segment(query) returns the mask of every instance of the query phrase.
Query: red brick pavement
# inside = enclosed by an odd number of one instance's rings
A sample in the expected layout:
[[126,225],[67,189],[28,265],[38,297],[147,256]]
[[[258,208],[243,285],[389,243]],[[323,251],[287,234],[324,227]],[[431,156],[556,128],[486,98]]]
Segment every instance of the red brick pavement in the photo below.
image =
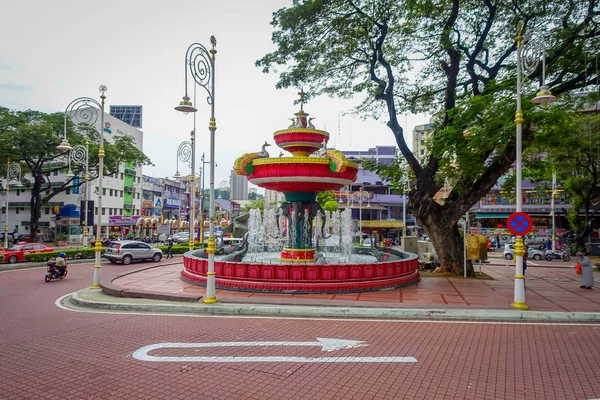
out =
[[[309,301],[313,304],[325,304],[398,307],[475,308],[510,309],[514,294],[514,265],[506,260],[495,259],[493,264],[484,264],[481,270],[494,279],[490,280],[463,279],[459,277],[442,278],[424,277],[419,284],[395,290],[372,292],[340,294],[272,294],[217,290],[217,297],[224,301],[230,301],[262,303],[282,303],[291,304]],[[531,310],[544,311],[569,311],[573,312],[600,311],[600,287],[593,290],[579,289],[579,279],[572,268],[558,268],[570,265],[562,262],[551,267],[530,266],[527,270],[527,281],[526,301]],[[147,269],[115,279],[112,283],[119,287],[154,293],[177,295],[181,294],[201,296],[205,294],[204,288],[181,281],[179,277],[182,265],[178,264],[154,269]]]
[[[222,317],[193,317],[73,312],[57,308],[53,303],[60,295],[89,286],[92,276],[91,265],[71,266],[67,279],[46,284],[42,280],[43,270],[29,270],[0,273],[0,348],[0,399],[386,399],[590,399],[600,397],[600,385],[596,376],[600,366],[600,325],[590,325],[430,322]],[[261,347],[176,350],[156,350],[152,355],[202,355],[334,357],[360,357],[407,356],[416,358],[417,363],[237,363],[147,362],[134,359],[130,355],[142,346],[166,342],[198,343],[232,341],[313,341],[318,337],[364,340],[369,346],[340,350],[323,354],[315,347]],[[120,271],[123,266],[109,266],[102,269],[105,277]]]

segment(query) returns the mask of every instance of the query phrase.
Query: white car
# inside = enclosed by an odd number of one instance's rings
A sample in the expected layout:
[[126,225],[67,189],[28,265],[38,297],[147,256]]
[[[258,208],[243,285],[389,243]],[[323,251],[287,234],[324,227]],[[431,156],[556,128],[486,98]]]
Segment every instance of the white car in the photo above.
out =
[[[534,249],[530,246],[528,249],[528,258],[536,260],[540,260],[545,256],[544,252],[540,250]],[[512,245],[505,246],[505,251],[504,249],[503,255],[506,260],[510,260],[514,258],[514,245],[510,244]]]

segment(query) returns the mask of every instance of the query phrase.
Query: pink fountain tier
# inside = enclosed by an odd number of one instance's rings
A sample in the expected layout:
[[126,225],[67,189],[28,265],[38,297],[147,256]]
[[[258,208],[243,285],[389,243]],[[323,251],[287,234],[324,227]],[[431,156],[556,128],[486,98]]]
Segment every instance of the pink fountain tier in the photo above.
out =
[[[374,290],[410,285],[419,281],[416,255],[390,250],[360,249],[377,253],[377,263],[338,264],[323,265],[315,260],[315,249],[312,244],[312,232],[305,233],[307,225],[312,229],[314,217],[324,212],[315,200],[319,192],[338,189],[356,181],[358,165],[350,161],[339,151],[325,148],[330,134],[314,127],[303,108],[301,92],[301,107],[288,129],[274,132],[274,140],[279,147],[292,153],[292,157],[271,158],[265,147],[271,146],[265,142],[260,152],[244,154],[235,161],[234,168],[237,173],[248,177],[249,182],[266,189],[283,192],[286,200],[281,207],[289,228],[296,235],[287,238],[287,243],[280,255],[280,264],[244,263],[242,254],[215,261],[216,282],[218,287],[234,289],[273,292],[350,292]],[[207,261],[202,252],[185,254],[182,278],[186,281],[202,285],[206,283]]]

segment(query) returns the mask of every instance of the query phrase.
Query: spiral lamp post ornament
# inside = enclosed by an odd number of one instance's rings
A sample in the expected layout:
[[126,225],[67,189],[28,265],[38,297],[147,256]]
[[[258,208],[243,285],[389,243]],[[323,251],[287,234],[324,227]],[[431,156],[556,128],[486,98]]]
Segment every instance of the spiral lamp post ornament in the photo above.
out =
[[214,36],[211,36],[210,41],[212,47],[209,51],[202,45],[198,43],[194,43],[190,45],[186,52],[185,63],[185,94],[181,102],[175,109],[186,114],[190,112],[196,112],[197,110],[190,100],[187,89],[188,72],[194,79],[197,85],[205,89],[208,95],[207,102],[211,107],[209,127],[210,135],[210,213],[209,238],[208,245],[206,250],[208,255],[208,266],[206,290],[206,295],[203,301],[206,304],[212,304],[217,302],[216,293],[216,287],[214,265],[214,257],[216,250],[214,234],[215,207],[214,200],[214,178],[215,162],[214,164],[216,123],[215,116],[215,68],[216,40]]
[[[190,136],[190,141],[185,141],[180,144],[177,151],[177,162],[181,161],[188,164],[190,168],[190,175],[189,179],[190,183],[190,191],[192,194],[190,197],[190,201],[189,226],[189,250],[192,251],[194,247],[194,204],[195,200],[193,195],[195,186],[195,179],[194,175],[195,165],[195,134],[192,130]],[[177,170],[175,177],[180,179],[181,175],[179,173],[177,163]]]
[[65,177],[70,178],[74,177],[71,167],[73,165],[80,165],[85,166],[85,176],[84,174],[85,188],[83,194],[83,198],[85,206],[85,210],[81,210],[84,214],[83,241],[84,247],[88,246],[88,207],[88,200],[90,196],[88,195],[89,183],[89,141],[86,137],[86,145],[74,145],[69,154],[69,170]]
[[[516,98],[517,108],[515,116],[516,132],[516,212],[522,212],[522,125],[524,121],[521,105],[521,100],[523,81],[536,70],[541,58],[542,62],[542,84],[538,93],[531,101],[536,104],[547,104],[557,100],[551,94],[545,83],[545,48],[543,38],[536,36],[532,30],[527,31],[523,36],[522,31],[523,27],[521,21],[517,25],[517,36],[515,39],[517,43],[517,91]],[[513,307],[523,310],[529,309],[525,302],[525,288],[523,264],[523,257],[525,250],[522,236],[517,236],[515,243],[515,261],[516,265],[515,272],[514,300],[512,304]]]
[[20,164],[13,162],[12,164],[9,157],[7,164],[6,184],[5,201],[5,209],[6,213],[5,224],[4,233],[5,231],[4,240],[4,248],[7,249],[8,247],[9,216],[9,212],[8,208],[9,204],[9,193],[10,185],[11,181],[17,183],[17,187],[22,187],[21,178],[21,168]]
[[[95,125],[99,116],[100,120],[99,136],[100,138],[98,174],[98,219],[96,227],[95,258],[94,272],[92,289],[100,289],[101,265],[101,257],[102,205],[104,154],[104,139],[103,135],[104,127],[104,109],[107,87],[102,84],[99,88],[101,102],[99,102],[92,98],[86,97],[77,98],[70,103],[65,110],[64,117],[64,124],[63,139],[61,143],[57,148],[62,151],[67,151],[72,149],[68,142],[67,133],[67,118],[68,116],[75,122],[88,124],[92,126]],[[86,175],[89,175],[89,170],[86,169]],[[90,206],[86,202],[86,209]]]

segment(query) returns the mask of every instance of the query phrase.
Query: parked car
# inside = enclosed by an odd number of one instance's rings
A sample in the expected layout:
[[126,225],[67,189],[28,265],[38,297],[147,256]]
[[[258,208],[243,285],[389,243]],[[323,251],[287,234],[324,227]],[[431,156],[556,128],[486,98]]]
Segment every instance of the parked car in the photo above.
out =
[[190,238],[189,232],[183,232],[173,236],[173,238],[174,242],[179,243],[188,243]]
[[119,261],[126,265],[130,264],[133,260],[151,260],[158,263],[162,258],[163,254],[161,250],[143,242],[131,240],[123,240],[125,241],[114,242],[110,243],[102,257],[107,258],[112,263]]
[[[545,252],[537,249],[532,249],[534,248],[530,247],[528,249],[528,257],[529,259],[540,260],[545,256]],[[510,260],[514,258],[514,245],[511,244],[504,250],[503,255],[505,259]]]
[[363,241],[362,246],[365,247],[373,247],[373,239],[371,238],[365,238]]
[[43,244],[33,243],[22,244],[14,245],[3,251],[0,251],[0,255],[4,256],[4,262],[13,263],[20,261],[26,261],[25,254],[36,253],[47,253],[55,251],[52,247],[47,246]]

